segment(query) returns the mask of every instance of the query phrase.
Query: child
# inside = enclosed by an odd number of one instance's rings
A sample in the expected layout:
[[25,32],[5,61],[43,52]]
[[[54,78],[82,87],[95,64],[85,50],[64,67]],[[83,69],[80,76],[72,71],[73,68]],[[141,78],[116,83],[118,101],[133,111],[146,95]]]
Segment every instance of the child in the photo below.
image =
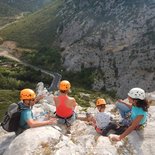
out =
[[128,135],[134,130],[136,129],[140,129],[140,128],[145,126],[147,120],[148,108],[148,103],[145,97],[145,91],[143,89],[139,88],[133,88],[129,91],[128,95],[128,99],[131,104],[131,106],[126,105],[124,102],[117,103],[116,106],[119,110],[122,117],[122,118],[126,119],[124,113],[125,115],[128,111],[129,112],[131,113],[130,118],[131,121],[130,124],[126,125],[125,123],[124,129],[120,133],[119,135],[115,134],[113,134],[109,135],[109,138],[114,141],[119,141]]
[[21,113],[20,119],[20,123],[19,123],[21,128],[22,129],[18,130],[16,134],[18,135],[19,134],[25,130],[29,128],[39,127],[41,126],[50,125],[56,123],[56,119],[54,118],[50,118],[52,119],[46,120],[41,122],[34,120],[32,110],[33,105],[41,99],[43,97],[40,97],[36,98],[36,96],[35,92],[31,89],[23,89],[22,91],[21,89],[20,96],[21,102],[19,102],[20,108],[23,109]]
[[[90,122],[91,122],[91,123],[95,128],[96,131],[101,134],[105,136],[106,136],[109,131],[109,130],[106,130],[106,127],[110,125],[111,123],[113,119],[113,117],[109,112],[105,112],[106,105],[106,101],[104,99],[100,98],[96,101],[96,106],[98,110],[99,111],[95,114],[94,118],[91,114],[87,114],[87,121]],[[116,128],[118,126],[114,124],[111,125],[113,126],[110,126],[110,130],[112,128]]]
[[75,113],[77,109],[78,104],[76,102],[75,98],[69,96],[69,94],[71,86],[70,82],[66,80],[62,80],[64,81],[61,81],[59,85],[59,89],[60,91],[58,96],[54,96],[54,100],[56,108],[56,116],[58,119],[58,123],[61,124],[66,124],[67,127],[70,127],[72,123],[76,120],[76,113]]

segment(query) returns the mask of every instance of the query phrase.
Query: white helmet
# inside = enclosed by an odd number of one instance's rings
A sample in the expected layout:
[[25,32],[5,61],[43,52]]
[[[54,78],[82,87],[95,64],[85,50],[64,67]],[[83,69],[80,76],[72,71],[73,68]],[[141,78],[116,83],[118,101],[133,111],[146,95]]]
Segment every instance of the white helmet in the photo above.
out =
[[143,100],[145,99],[145,91],[143,89],[139,88],[133,88],[129,91],[128,96],[134,99],[138,99]]

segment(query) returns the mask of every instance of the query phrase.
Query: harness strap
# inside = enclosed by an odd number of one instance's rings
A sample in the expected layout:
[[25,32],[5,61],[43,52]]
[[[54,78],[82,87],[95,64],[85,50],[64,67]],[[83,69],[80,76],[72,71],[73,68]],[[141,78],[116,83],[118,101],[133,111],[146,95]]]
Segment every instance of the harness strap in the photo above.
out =
[[65,120],[65,123],[67,127],[71,126],[71,123],[67,120],[70,119],[73,115],[74,114],[70,115],[72,116],[66,117],[65,118],[60,116],[56,114],[57,117]]
[[66,119],[64,120],[69,119],[73,116],[73,113],[71,116],[67,117],[65,117],[65,118],[60,116],[56,114],[57,117],[62,119]]

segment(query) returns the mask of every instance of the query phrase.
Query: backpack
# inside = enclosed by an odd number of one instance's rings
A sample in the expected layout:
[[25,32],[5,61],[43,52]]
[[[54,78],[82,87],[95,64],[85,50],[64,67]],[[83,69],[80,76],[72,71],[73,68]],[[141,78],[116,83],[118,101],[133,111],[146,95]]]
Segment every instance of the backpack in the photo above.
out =
[[2,128],[6,131],[9,132],[16,132],[20,127],[19,125],[20,117],[22,109],[21,109],[19,104],[17,103],[12,103],[8,108],[7,112],[5,114],[1,123]]

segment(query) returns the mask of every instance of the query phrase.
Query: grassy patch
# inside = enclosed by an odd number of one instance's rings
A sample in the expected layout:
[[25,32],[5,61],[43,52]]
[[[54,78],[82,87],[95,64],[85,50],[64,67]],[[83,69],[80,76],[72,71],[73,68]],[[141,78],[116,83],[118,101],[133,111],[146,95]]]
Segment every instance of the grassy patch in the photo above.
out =
[[[39,71],[35,71],[29,67],[25,67],[13,61],[11,61],[3,57],[0,57],[0,84],[1,82],[0,88],[1,92],[0,93],[0,119],[6,110],[9,104],[13,102],[17,102],[19,98],[18,95],[19,95],[19,91],[24,88],[28,88],[35,89],[37,83],[41,81],[45,84],[46,88],[47,87],[51,84],[52,79],[48,76],[43,74]],[[109,96],[114,96],[115,92],[96,91],[92,91],[91,88],[91,83],[93,83],[94,75],[93,69],[82,69],[82,71],[77,73],[67,72],[63,72],[63,79],[66,79],[70,81],[72,85],[72,92],[70,95],[74,97],[79,105],[85,107],[89,107],[91,103],[95,103],[97,98],[103,98],[112,100],[113,99]],[[47,59],[48,60],[47,64],[44,61],[44,68],[46,65],[46,68],[50,67],[50,66],[47,66],[50,64],[52,69],[52,65],[59,65],[60,58],[56,50],[54,49],[49,49],[45,50],[44,48],[46,54],[43,57],[43,51],[41,51],[36,55],[26,55],[30,58],[32,56],[31,62],[33,59],[35,64],[36,63]],[[50,60],[54,60],[51,64],[50,63]],[[57,66],[53,66],[54,69]]]
[[18,90],[22,89],[26,87],[29,88],[27,87],[34,89],[37,83],[41,81],[48,85],[48,84],[50,85],[52,79],[53,78],[44,74],[39,71],[36,71],[28,67],[25,67],[20,64],[17,63],[13,61],[11,61],[5,58],[1,57],[0,58],[0,80],[1,86],[0,84],[0,89],[13,89]]
[[94,79],[94,71],[93,73],[94,69],[92,68],[84,68],[86,69],[82,69],[80,72],[76,72],[66,71],[62,72],[62,74],[64,78],[70,80],[68,81],[72,81],[72,83],[76,86],[74,87],[79,87],[83,86],[82,87],[87,89],[91,89],[91,84],[93,83]]
[[3,17],[8,16],[12,16],[20,12],[19,11],[19,10],[13,7],[12,7],[6,3],[0,2],[0,15],[1,17],[5,16]]
[[47,47],[51,46],[51,44],[56,38],[56,32],[58,24],[61,21],[56,15],[58,9],[61,5],[62,1],[60,0],[56,0],[50,5],[49,5],[41,10],[38,11],[32,14],[28,15],[24,18],[21,19],[17,22],[12,24],[4,29],[0,31],[0,36],[5,40],[12,40],[18,42],[21,47],[36,48],[42,47],[46,46]]
[[33,11],[34,11],[40,8],[46,4],[47,4],[48,0],[40,1],[42,0],[33,0],[29,1],[21,0],[15,0],[11,1],[5,0],[1,0],[0,3],[0,16],[5,16],[3,17],[9,16],[13,16],[18,14],[22,12]]
[[4,17],[0,17],[0,27],[12,22],[16,20],[15,18],[11,18],[7,17],[9,18],[6,17],[2,18]]
[[37,83],[41,81],[45,83],[45,86],[50,84],[52,80],[53,79],[49,76],[45,75],[38,71],[34,71],[34,70],[28,67],[25,67],[15,62],[2,57],[0,57],[0,119],[6,110],[9,104],[16,102],[19,100],[19,91],[24,88],[28,88],[35,89]]
[[[94,103],[95,104],[97,99],[100,98],[104,98],[105,100],[109,99],[108,100],[110,99],[113,103],[114,99],[114,98],[111,97],[109,93],[108,95],[107,92],[101,91],[94,91],[78,87],[74,87],[74,85],[72,89],[71,89],[72,91],[70,95],[74,97],[75,97],[76,100],[79,105],[83,107],[90,107],[90,102]],[[86,94],[86,96],[85,98],[83,95],[80,94]],[[89,97],[87,97],[88,94]],[[109,104],[108,101],[107,103]]]
[[2,118],[6,111],[8,107],[11,103],[18,102],[19,100],[19,91],[17,90],[0,90],[0,120],[1,122]]
[[50,48],[44,47],[39,50],[35,52],[24,52],[23,57],[22,55],[22,59],[25,61],[26,59],[28,63],[32,64],[41,68],[44,69],[48,70],[52,72],[59,72],[61,69],[61,59],[60,50],[56,48]]

